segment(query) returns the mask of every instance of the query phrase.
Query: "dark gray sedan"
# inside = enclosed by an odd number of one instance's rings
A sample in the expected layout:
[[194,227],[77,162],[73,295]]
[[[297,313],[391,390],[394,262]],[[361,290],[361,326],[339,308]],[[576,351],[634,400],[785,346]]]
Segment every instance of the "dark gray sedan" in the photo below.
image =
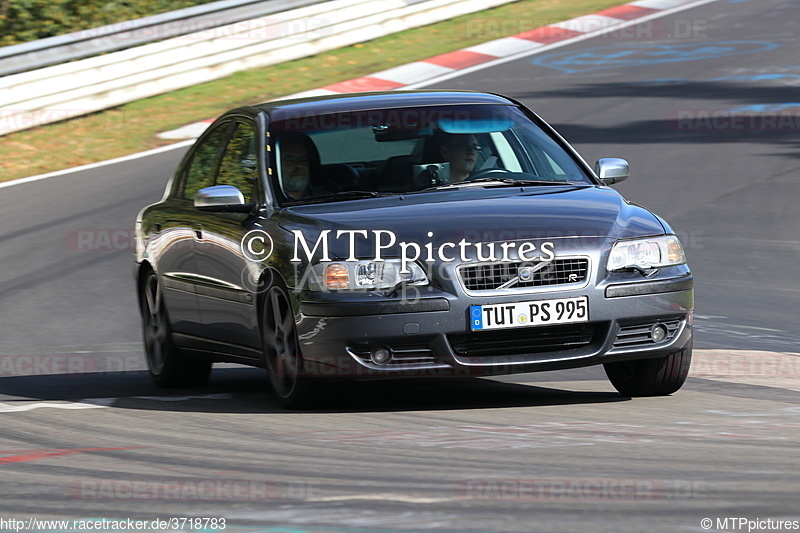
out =
[[477,92],[413,91],[344,95],[281,101],[231,110],[214,122],[183,158],[159,203],[144,208],[137,218],[135,270],[149,371],[158,386],[195,386],[205,383],[215,360],[265,367],[280,404],[294,409],[311,403],[320,381],[418,376],[475,376],[561,369],[603,364],[614,387],[626,396],[666,395],[677,391],[687,378],[692,352],[693,280],[679,240],[665,220],[623,198],[608,186],[628,177],[628,163],[616,158],[599,159],[594,170],[546,123],[515,100]]

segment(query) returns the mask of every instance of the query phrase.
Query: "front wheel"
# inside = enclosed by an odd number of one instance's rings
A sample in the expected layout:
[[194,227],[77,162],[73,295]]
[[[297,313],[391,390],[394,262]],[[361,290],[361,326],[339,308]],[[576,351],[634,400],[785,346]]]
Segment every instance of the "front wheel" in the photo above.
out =
[[140,305],[142,317],[143,336],[147,366],[154,384],[159,387],[185,387],[202,386],[208,381],[212,363],[208,361],[186,359],[173,341],[170,324],[163,301],[161,287],[155,272],[149,272],[140,291]]
[[278,286],[271,286],[264,299],[262,318],[262,339],[267,371],[272,389],[280,405],[289,409],[299,409],[311,407],[314,399],[312,381],[303,372],[303,362],[291,304],[285,290]]
[[681,388],[687,378],[692,358],[692,346],[691,341],[685,348],[660,358],[641,359],[604,364],[605,371],[609,379],[618,392],[628,397],[660,396],[672,394]]

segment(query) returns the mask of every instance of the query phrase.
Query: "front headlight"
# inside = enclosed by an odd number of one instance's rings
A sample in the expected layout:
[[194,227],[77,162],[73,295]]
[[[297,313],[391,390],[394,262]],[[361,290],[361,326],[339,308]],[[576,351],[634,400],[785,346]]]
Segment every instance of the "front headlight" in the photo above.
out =
[[401,273],[401,259],[387,259],[382,261],[367,260],[355,261],[322,262],[314,265],[312,270],[313,274],[309,278],[309,289],[318,291],[341,290],[381,290],[392,289],[401,284],[420,286],[428,284],[428,278],[420,265],[414,262],[406,263],[407,273]]
[[680,242],[676,236],[671,235],[617,242],[612,248],[607,264],[607,271],[618,271],[632,268],[649,269],[684,264],[686,261],[684,251]]

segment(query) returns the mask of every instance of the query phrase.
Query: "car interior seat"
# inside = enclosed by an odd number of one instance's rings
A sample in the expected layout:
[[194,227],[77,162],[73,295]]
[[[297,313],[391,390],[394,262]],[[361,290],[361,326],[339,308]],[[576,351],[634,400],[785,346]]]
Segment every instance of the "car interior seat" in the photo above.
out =
[[385,162],[379,173],[375,187],[378,192],[409,192],[421,188],[414,181],[413,166],[421,163],[419,156],[413,155],[390,156]]

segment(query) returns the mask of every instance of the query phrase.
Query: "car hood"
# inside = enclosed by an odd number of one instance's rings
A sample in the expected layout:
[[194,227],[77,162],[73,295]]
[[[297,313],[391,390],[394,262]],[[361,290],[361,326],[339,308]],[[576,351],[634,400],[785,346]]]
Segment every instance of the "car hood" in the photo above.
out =
[[[471,243],[484,242],[551,240],[578,237],[585,243],[587,239],[614,240],[662,234],[666,231],[655,215],[643,208],[627,201],[614,190],[606,187],[562,187],[549,186],[507,189],[456,190],[298,206],[285,209],[280,216],[279,226],[289,231],[299,230],[311,248],[323,230],[332,230],[328,237],[332,255],[346,258],[350,245],[347,234],[336,239],[337,230],[367,230],[367,237],[355,236],[355,248],[359,255],[374,249],[374,230],[387,230],[393,232],[397,242],[431,243],[435,246],[445,242],[459,242],[462,238]],[[384,235],[382,243],[387,243],[388,236]]]

